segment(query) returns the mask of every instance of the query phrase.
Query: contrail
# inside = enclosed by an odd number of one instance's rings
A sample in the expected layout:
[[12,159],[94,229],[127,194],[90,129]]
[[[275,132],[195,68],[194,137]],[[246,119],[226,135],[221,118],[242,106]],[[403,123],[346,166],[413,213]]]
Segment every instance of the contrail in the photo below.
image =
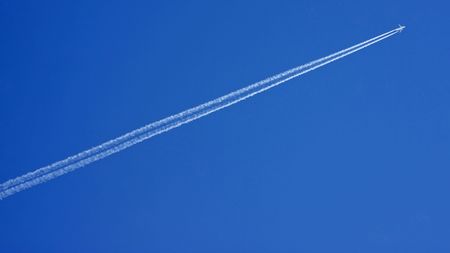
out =
[[376,43],[402,31],[403,28],[400,27],[345,49],[306,64],[291,69],[230,93],[224,96],[215,99],[177,114],[173,115],[140,128],[97,146],[65,159],[0,184],[0,200],[19,192],[50,180],[104,158],[150,138],[195,120],[244,100],[281,84],[287,81],[323,66]]
[[124,141],[144,133],[161,125],[174,120],[179,119],[185,116],[202,110],[211,106],[240,95],[251,90],[256,89],[268,83],[282,78],[295,72],[319,63],[349,51],[390,34],[398,32],[398,28],[385,33],[360,43],[351,47],[303,65],[294,68],[279,74],[273,76],[218,98],[182,112],[145,126],[125,134],[119,137],[65,159],[39,169],[14,179],[9,180],[1,185],[0,186],[0,190],[5,189],[24,182],[41,175],[46,174],[52,171],[90,156],[112,147]]

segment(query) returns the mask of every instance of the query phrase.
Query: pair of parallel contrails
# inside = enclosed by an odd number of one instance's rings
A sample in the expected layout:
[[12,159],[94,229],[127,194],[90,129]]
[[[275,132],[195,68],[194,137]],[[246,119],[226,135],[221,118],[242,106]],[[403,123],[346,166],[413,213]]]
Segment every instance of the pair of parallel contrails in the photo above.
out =
[[200,105],[168,117],[127,133],[121,136],[67,158],[5,182],[0,185],[0,200],[24,190],[53,179],[121,151],[145,140],[203,117],[212,113],[230,106],[258,94],[277,86],[297,77],[333,62],[383,40],[400,32],[406,27],[402,26],[355,45],[332,54],[275,75]]

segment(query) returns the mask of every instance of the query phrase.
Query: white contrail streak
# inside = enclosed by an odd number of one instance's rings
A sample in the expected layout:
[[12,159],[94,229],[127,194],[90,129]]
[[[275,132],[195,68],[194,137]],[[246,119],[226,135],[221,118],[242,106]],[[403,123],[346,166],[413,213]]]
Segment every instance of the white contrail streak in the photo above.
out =
[[55,163],[18,177],[7,181],[0,185],[0,199],[4,198],[39,184],[50,180],[118,152],[152,137],[160,134],[227,107],[274,87],[294,78],[316,69],[385,39],[401,31],[401,29],[397,28],[368,40],[314,61],[294,68],[263,80],[208,102],[137,129],[112,140]]
[[218,98],[182,112],[145,126],[125,134],[119,137],[65,159],[28,173],[22,176],[9,180],[1,185],[0,186],[0,190],[6,189],[15,185],[23,183],[29,180],[48,173],[55,170],[88,157],[112,147],[122,142],[151,130],[166,123],[183,117],[190,114],[195,113],[209,107],[220,103],[224,101],[240,95],[251,90],[256,89],[268,83],[285,77],[295,72],[319,63],[359,47],[370,42],[378,39],[390,34],[398,32],[398,28],[385,33],[360,43],[351,47],[303,65],[294,68],[279,74],[273,76]]

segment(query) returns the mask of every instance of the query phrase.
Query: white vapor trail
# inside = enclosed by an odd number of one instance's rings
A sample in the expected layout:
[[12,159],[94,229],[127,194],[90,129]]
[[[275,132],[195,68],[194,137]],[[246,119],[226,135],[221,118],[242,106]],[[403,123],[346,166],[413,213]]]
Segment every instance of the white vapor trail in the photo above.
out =
[[306,68],[332,58],[361,46],[375,40],[397,31],[396,29],[360,43],[351,47],[303,65],[297,67],[258,82],[208,102],[182,112],[145,126],[125,134],[119,137],[92,148],[70,157],[21,176],[14,179],[9,180],[1,185],[0,186],[0,190],[5,189],[50,172],[54,170],[93,155],[102,151],[110,148],[124,141],[149,131],[170,121],[173,121],[181,118],[187,115],[200,111],[210,106],[218,104],[226,100],[240,95],[251,90],[256,89],[268,83],[282,78],[295,72]]
[[7,181],[0,185],[0,200],[24,190],[45,182],[104,158],[132,146],[145,140],[195,120],[244,100],[281,84],[306,73],[321,67],[376,43],[400,32],[402,28],[398,28],[327,56],[300,66],[291,69],[225,95],[177,114],[168,117],[127,133],[119,137],[60,161],[54,163],[13,179]]

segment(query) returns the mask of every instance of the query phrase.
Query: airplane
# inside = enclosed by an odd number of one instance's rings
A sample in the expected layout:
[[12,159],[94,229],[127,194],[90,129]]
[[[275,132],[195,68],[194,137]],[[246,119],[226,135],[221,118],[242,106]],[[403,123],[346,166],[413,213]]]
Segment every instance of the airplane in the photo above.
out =
[[405,30],[406,26],[399,24],[399,28],[396,29],[397,31],[402,32],[404,28]]

